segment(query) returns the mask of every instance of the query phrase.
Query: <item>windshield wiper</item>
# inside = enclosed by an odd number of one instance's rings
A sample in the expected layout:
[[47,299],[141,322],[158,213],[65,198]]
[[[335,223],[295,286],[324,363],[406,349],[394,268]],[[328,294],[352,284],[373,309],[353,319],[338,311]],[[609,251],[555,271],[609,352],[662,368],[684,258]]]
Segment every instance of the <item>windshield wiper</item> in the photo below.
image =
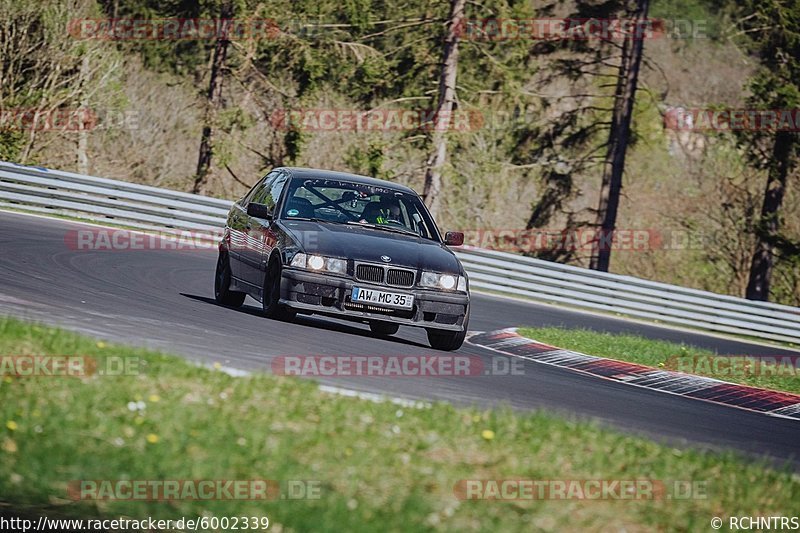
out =
[[349,221],[345,224],[368,227],[374,229],[392,232],[419,237],[421,236],[412,230],[399,228],[380,224],[362,223]]
[[339,224],[345,224],[350,222],[345,222],[334,220],[325,219],[317,217],[291,217],[284,220],[291,221],[309,221],[326,223]]

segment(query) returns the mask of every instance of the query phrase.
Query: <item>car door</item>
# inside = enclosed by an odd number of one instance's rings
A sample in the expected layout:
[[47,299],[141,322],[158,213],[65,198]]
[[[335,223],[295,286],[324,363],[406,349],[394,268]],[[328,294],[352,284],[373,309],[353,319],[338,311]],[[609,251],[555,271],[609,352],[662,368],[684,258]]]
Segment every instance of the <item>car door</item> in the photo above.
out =
[[228,248],[232,275],[239,280],[249,281],[247,262],[250,255],[248,251],[249,230],[252,225],[251,217],[247,214],[247,206],[257,196],[278,176],[279,172],[273,171],[265,176],[240,200],[234,204],[228,219],[229,239]]
[[244,270],[244,281],[259,288],[263,285],[267,262],[276,243],[276,235],[272,228],[277,214],[276,208],[288,178],[288,173],[284,171],[278,171],[275,175],[266,180],[263,187],[253,196],[250,202],[266,206],[273,218],[260,218],[253,216],[248,216],[247,233],[247,245],[244,250],[245,256],[241,259]]

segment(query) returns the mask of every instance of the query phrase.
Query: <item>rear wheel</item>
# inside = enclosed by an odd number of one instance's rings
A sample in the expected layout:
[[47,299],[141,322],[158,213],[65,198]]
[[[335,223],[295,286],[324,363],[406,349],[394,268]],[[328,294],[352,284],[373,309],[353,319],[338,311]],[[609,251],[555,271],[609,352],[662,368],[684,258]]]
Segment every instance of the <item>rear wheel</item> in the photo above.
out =
[[231,271],[228,253],[224,251],[220,251],[216,268],[214,293],[216,302],[219,304],[232,307],[240,307],[243,303],[246,297],[245,293],[230,290],[231,278]]
[[396,334],[400,325],[391,323],[378,321],[370,321],[369,324],[370,329],[373,333],[386,336]]
[[295,313],[279,303],[280,298],[281,266],[278,259],[272,259],[269,264],[265,278],[262,296],[262,306],[264,315],[270,318],[282,320],[290,320],[294,318]]

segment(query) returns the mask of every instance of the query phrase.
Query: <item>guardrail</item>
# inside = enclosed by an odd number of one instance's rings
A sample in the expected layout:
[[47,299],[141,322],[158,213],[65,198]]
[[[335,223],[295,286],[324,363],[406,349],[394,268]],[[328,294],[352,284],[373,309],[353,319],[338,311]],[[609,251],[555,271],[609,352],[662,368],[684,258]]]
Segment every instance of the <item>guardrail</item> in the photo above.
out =
[[[771,303],[760,302],[626,276],[606,273],[495,251],[466,247],[455,251],[469,274],[471,288],[583,309],[603,311],[671,324],[764,339],[800,343],[800,308]],[[132,183],[4,162],[0,162],[0,207],[22,208],[30,211],[68,215],[93,221],[118,224],[141,229],[211,231],[224,227],[226,214],[233,202]]]
[[132,183],[4,162],[0,162],[0,206],[11,207],[23,206],[34,211],[69,215],[87,219],[115,223],[143,229],[212,230],[224,227],[226,215],[233,202],[202,196]]

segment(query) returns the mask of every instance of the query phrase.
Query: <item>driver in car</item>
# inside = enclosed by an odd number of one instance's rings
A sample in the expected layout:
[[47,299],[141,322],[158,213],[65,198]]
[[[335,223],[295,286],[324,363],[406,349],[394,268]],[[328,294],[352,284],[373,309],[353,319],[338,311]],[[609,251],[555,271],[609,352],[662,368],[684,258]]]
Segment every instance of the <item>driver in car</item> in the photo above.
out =
[[399,203],[388,198],[383,198],[378,202],[372,202],[366,206],[362,214],[361,223],[384,224],[393,224],[404,225],[401,219],[401,211]]
[[385,206],[380,208],[378,217],[376,219],[376,224],[388,224],[393,223],[402,225],[400,218],[400,206],[393,203],[387,203]]

